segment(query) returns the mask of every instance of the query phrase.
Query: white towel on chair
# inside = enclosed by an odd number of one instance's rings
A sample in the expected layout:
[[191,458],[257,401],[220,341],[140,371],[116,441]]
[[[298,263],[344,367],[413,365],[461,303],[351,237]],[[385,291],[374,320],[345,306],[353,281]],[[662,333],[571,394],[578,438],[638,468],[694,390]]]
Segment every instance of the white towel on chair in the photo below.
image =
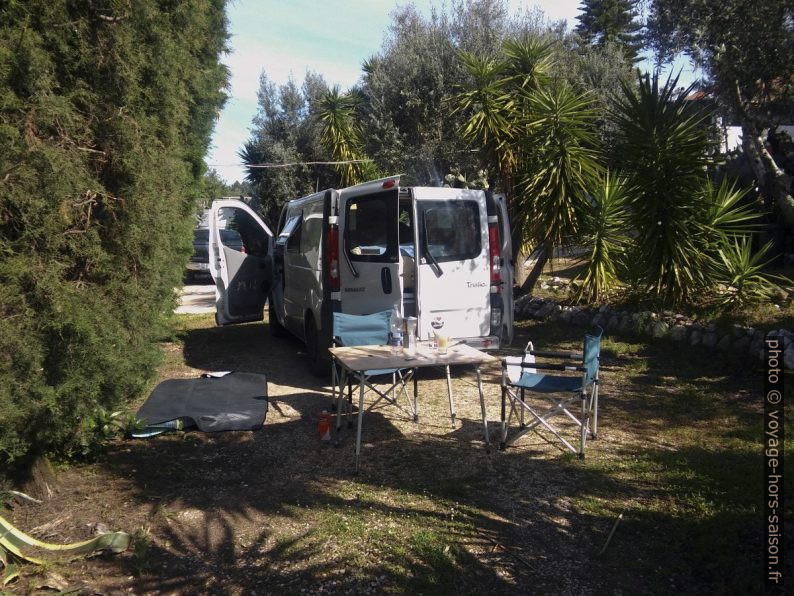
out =
[[507,376],[511,383],[515,383],[520,379],[522,372],[536,373],[538,371],[533,368],[522,368],[521,364],[534,363],[535,359],[534,355],[528,353],[534,349],[532,342],[530,341],[525,348],[523,356],[509,356],[505,358]]

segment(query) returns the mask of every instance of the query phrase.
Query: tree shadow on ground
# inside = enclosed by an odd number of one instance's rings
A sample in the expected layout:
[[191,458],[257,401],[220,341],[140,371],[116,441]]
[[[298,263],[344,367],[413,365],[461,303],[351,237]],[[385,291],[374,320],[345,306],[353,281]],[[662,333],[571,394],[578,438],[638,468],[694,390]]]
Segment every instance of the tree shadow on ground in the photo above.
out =
[[[190,331],[185,338],[185,359],[190,367],[208,370],[233,369],[266,374],[272,387],[270,420],[259,433],[180,433],[147,441],[127,441],[115,445],[95,470],[97,493],[77,504],[89,508],[104,498],[120,505],[114,513],[123,527],[142,529],[135,550],[112,561],[123,575],[105,582],[107,590],[259,593],[329,592],[522,593],[682,592],[689,593],[759,589],[761,581],[761,507],[736,480],[760,477],[759,457],[744,444],[756,432],[755,407],[746,398],[753,375],[701,358],[691,350],[672,355],[663,346],[641,345],[624,338],[605,339],[601,439],[591,442],[584,462],[562,453],[543,436],[531,433],[507,451],[485,450],[478,408],[458,376],[455,381],[461,416],[454,430],[448,423],[444,377],[432,372],[422,382],[424,416],[417,425],[391,407],[366,413],[360,472],[353,474],[354,431],[344,428],[338,448],[318,441],[315,414],[329,405],[327,381],[311,376],[293,341],[270,338],[259,325]],[[518,329],[516,346],[531,336],[537,347],[578,348],[582,330],[544,323]],[[696,441],[699,425],[710,425],[711,436],[721,433],[726,445],[718,451]],[[497,372],[488,372],[490,407],[495,406]],[[736,411],[736,424],[725,425],[725,411]],[[498,424],[491,421],[491,438],[496,444]],[[669,444],[678,433],[685,432],[681,444]]]

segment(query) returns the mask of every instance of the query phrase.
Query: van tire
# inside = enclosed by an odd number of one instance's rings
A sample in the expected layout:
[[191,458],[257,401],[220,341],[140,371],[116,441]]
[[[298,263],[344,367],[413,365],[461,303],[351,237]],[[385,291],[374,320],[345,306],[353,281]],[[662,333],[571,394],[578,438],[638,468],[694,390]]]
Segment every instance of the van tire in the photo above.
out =
[[268,324],[271,336],[278,338],[286,337],[287,331],[284,326],[279,323],[274,306],[274,301],[272,295],[268,299]]
[[309,316],[306,320],[305,325],[305,333],[307,353],[310,369],[312,374],[317,377],[327,376],[329,372],[329,364],[320,352],[318,332],[314,322],[313,317]]

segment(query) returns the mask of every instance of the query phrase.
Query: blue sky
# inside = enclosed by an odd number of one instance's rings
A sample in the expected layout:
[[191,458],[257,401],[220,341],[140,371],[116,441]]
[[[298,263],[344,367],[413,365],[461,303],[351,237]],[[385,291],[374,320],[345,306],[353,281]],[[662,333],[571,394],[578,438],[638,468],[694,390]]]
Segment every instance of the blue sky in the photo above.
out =
[[[409,2],[394,0],[270,0],[233,0],[227,7],[231,38],[229,44],[232,51],[222,60],[231,70],[229,99],[217,122],[206,161],[227,183],[243,179],[244,175],[237,152],[249,136],[252,119],[256,112],[256,97],[260,73],[264,70],[275,84],[284,84],[291,75],[300,85],[307,70],[322,74],[329,85],[338,84],[344,89],[353,85],[360,75],[360,66],[363,60],[379,51],[394,9]],[[566,19],[570,28],[575,26],[580,0],[508,0],[511,10],[517,11],[538,6],[551,21]],[[424,14],[429,14],[431,6],[440,6],[440,1],[416,0],[412,3]]]

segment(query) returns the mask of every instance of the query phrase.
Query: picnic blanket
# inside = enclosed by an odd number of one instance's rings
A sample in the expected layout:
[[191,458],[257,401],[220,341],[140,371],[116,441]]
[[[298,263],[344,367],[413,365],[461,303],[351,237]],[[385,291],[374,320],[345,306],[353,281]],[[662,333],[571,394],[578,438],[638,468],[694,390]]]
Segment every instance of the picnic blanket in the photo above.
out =
[[172,379],[159,383],[136,414],[140,428],[131,434],[135,437],[149,437],[170,430],[196,426],[201,432],[213,432],[237,430],[258,430],[263,426],[268,408],[266,376],[262,374],[237,372],[225,373],[210,373],[194,379]]

